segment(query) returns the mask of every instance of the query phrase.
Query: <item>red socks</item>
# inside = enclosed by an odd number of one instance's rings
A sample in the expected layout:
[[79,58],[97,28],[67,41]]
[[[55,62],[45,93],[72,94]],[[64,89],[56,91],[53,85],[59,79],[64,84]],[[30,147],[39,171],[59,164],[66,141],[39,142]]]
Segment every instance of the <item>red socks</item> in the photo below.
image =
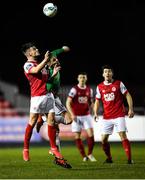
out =
[[[127,156],[128,160],[131,160],[131,148],[130,143],[128,139],[126,139],[122,141],[122,145]],[[102,147],[104,151],[108,158],[108,159],[112,159],[110,151],[110,146],[108,142],[104,144],[102,144]]]
[[29,146],[32,133],[33,129],[33,127],[29,124],[28,124],[25,131],[24,144],[24,149],[29,149]]
[[95,142],[94,144],[94,136],[90,137],[87,138],[88,148],[88,155],[92,154],[92,153],[94,146]]
[[51,148],[57,148],[56,143],[56,130],[55,126],[52,126],[48,125],[48,135]]
[[81,139],[77,139],[75,140],[76,144],[76,145],[79,151],[82,156],[82,157],[86,157],[84,146]]
[[126,139],[122,141],[122,144],[128,159],[129,160],[131,160],[131,148],[130,143],[128,139]]
[[107,141],[106,143],[102,144],[103,151],[104,151],[108,159],[112,159],[111,153],[110,150],[110,145]]

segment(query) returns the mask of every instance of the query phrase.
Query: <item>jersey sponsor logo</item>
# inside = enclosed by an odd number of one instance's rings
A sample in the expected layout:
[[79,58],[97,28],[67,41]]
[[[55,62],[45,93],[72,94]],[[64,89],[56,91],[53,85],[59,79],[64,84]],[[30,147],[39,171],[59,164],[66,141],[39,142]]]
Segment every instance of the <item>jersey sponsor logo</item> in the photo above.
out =
[[112,93],[104,94],[104,97],[105,101],[113,101],[115,99],[115,95],[112,91]]
[[82,104],[86,104],[88,100],[89,99],[85,96],[86,97],[78,97],[78,102]]

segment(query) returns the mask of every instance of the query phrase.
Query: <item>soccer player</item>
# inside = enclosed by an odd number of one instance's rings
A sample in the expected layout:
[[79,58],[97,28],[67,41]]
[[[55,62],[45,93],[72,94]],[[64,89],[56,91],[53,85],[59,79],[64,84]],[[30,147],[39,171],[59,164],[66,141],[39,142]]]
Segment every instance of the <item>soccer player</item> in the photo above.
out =
[[[90,89],[90,86],[86,84],[87,80],[87,76],[86,72],[82,72],[78,74],[77,81],[78,79],[78,84],[75,86],[71,88],[66,101],[66,106],[71,115],[73,120],[72,125],[72,132],[74,133],[76,145],[83,159],[83,161],[87,161],[88,159],[91,161],[96,161],[96,160],[92,153],[93,152],[94,144],[95,144],[94,141],[93,124],[93,119],[90,112],[91,112],[93,105],[93,91],[91,87]],[[87,136],[88,148],[88,153],[86,154],[83,142],[82,143],[81,135],[82,129],[85,129],[87,133],[88,137]]]
[[29,42],[23,45],[22,46],[22,51],[25,56],[26,56],[27,60],[24,65],[24,72],[29,82],[31,91],[30,112],[29,122],[28,123],[26,127],[24,140],[23,157],[24,161],[29,161],[30,159],[29,152],[29,148],[30,140],[32,135],[33,129],[37,121],[39,113],[40,114],[47,114],[48,131],[48,135],[51,148],[51,150],[55,156],[56,162],[57,160],[56,164],[62,165],[67,167],[67,164],[62,155],[59,151],[56,145],[56,131],[55,122],[54,101],[54,97],[52,93],[47,91],[46,85],[47,79],[48,81],[49,75],[45,67],[48,63],[50,59],[50,55],[49,51],[46,52],[42,61],[38,60],[41,56],[39,51],[34,43]]
[[[72,119],[70,114],[67,110],[66,108],[62,103],[59,97],[58,93],[60,86],[60,69],[61,69],[60,63],[57,57],[60,53],[67,52],[71,49],[67,46],[63,46],[62,48],[58,49],[55,50],[51,52],[51,55],[50,60],[48,64],[47,69],[49,76],[47,84],[46,84],[48,92],[52,92],[54,96],[55,102],[55,108],[54,106],[55,112],[55,120],[56,124],[55,124],[57,128],[57,135],[56,142],[59,148],[60,143],[59,136],[59,128],[58,124],[62,123],[63,124],[67,125],[72,123]],[[37,127],[36,125],[37,132],[39,132],[41,127],[45,121],[45,115],[41,114],[43,115],[40,115],[37,122]],[[49,153],[52,154],[54,153],[50,150]],[[57,69],[58,67],[59,71],[57,71]],[[58,72],[56,73],[55,73],[56,71]]]
[[94,117],[97,121],[98,117],[98,112],[100,101],[102,102],[104,111],[103,115],[103,119],[100,121],[101,125],[101,136],[102,146],[103,150],[107,157],[106,161],[104,162],[108,163],[112,163],[113,162],[112,157],[110,150],[110,145],[108,141],[109,135],[111,135],[115,126],[116,130],[116,131],[119,135],[121,139],[123,147],[127,157],[128,163],[128,164],[132,164],[133,163],[131,155],[131,146],[126,134],[126,130],[127,130],[125,122],[125,115],[126,115],[124,103],[124,97],[126,98],[128,105],[128,116],[129,118],[133,118],[134,114],[133,107],[133,102],[132,98],[130,94],[125,86],[122,81],[113,79],[113,70],[111,66],[107,65],[106,65],[102,67],[102,70],[104,81],[99,84],[96,89],[96,98],[94,106]]

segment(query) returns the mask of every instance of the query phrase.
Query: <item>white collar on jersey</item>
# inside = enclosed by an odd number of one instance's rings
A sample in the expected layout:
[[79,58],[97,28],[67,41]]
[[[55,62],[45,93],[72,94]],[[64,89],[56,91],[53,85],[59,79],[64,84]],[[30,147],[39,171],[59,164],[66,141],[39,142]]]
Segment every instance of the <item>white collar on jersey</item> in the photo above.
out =
[[104,81],[104,83],[103,81],[104,85],[108,85],[113,84],[111,83],[115,80],[111,80],[113,81],[111,82]]
[[85,87],[82,87],[78,84],[77,86],[81,89],[85,89],[86,87],[86,85],[83,86]]

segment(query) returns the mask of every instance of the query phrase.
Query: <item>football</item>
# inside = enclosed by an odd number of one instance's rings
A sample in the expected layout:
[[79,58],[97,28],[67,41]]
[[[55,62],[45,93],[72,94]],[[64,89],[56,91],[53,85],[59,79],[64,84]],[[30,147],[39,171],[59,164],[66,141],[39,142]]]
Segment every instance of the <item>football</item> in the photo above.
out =
[[44,15],[45,15],[49,17],[54,17],[56,15],[57,11],[57,6],[55,4],[51,3],[48,3],[44,5],[43,10]]

